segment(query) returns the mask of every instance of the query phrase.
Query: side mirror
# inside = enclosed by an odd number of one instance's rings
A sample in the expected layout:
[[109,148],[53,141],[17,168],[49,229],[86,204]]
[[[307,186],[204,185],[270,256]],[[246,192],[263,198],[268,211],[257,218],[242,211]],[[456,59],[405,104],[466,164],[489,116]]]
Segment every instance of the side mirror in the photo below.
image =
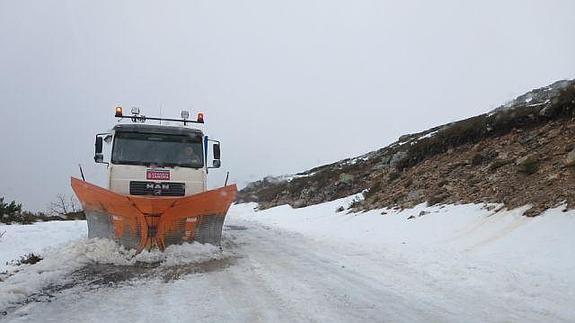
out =
[[95,148],[95,154],[101,154],[103,149],[103,138],[99,136],[96,137]]
[[103,150],[103,139],[101,136],[97,136],[96,138],[95,145],[95,150],[94,161],[97,163],[103,163],[103,157],[104,157],[102,152]]
[[221,161],[219,159],[215,159],[214,161],[213,159],[213,168],[220,168],[221,166]]
[[221,159],[220,144],[218,143],[214,143],[213,146],[213,156],[215,160],[219,160]]
[[103,154],[96,154],[94,157],[94,161],[97,163],[104,163],[103,158],[104,160],[103,156],[104,158]]

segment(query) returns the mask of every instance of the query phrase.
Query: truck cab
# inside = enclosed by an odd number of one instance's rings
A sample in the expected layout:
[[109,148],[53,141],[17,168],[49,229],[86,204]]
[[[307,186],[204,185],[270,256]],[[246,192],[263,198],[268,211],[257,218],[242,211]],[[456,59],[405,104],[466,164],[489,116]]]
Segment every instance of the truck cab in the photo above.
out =
[[[189,113],[182,112],[182,119],[167,119],[151,118],[140,115],[139,110],[132,110],[132,116],[124,116],[122,109],[116,108],[116,115],[120,120],[128,119],[128,123],[120,123],[114,126],[109,133],[104,133],[96,135],[95,154],[94,160],[98,163],[107,164],[108,176],[107,184],[110,191],[124,195],[140,195],[177,197],[188,196],[207,191],[207,175],[209,168],[220,168],[220,143],[205,136],[201,130],[190,126],[203,122],[203,114],[199,114],[197,120],[188,120]],[[153,120],[170,121],[177,125],[155,124],[145,123]],[[207,162],[210,143],[213,143],[212,149],[213,161],[209,167]],[[104,157],[103,148],[104,144],[108,145],[106,150],[109,156]]]

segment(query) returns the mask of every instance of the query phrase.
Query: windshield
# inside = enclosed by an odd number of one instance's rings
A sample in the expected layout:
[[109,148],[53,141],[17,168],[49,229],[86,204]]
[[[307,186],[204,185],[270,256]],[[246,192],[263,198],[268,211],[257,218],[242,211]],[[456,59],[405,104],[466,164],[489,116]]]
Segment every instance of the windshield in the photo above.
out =
[[112,163],[117,164],[144,165],[148,166],[152,165],[162,167],[173,167],[177,166],[195,168],[202,168],[204,164],[203,159],[202,138],[199,134],[198,136],[148,133],[118,132],[116,134],[112,154]]

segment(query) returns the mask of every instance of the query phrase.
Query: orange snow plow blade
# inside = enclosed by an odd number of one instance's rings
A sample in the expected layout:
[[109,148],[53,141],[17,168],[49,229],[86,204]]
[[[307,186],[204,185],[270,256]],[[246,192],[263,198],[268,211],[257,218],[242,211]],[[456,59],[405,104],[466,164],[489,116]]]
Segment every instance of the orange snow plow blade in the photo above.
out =
[[136,249],[138,252],[156,247],[163,250],[169,245],[195,241],[203,243],[219,244],[221,240],[222,227],[228,210],[235,199],[237,190],[236,185],[232,185],[186,197],[158,197],[127,195],[118,194],[72,177],[71,185],[82,205],[87,218],[89,238],[106,238],[115,240],[128,249]]

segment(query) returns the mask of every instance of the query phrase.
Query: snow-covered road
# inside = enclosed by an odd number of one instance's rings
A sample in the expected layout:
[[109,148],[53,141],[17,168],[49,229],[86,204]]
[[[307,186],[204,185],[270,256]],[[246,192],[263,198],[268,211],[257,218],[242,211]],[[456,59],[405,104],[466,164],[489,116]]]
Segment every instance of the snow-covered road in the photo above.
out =
[[155,278],[136,279],[118,284],[93,288],[82,284],[63,291],[48,302],[35,302],[21,307],[8,316],[10,322],[148,322],[160,320],[166,322],[199,321],[222,322],[293,322],[297,321],[332,322],[380,322],[499,321],[547,318],[542,314],[530,312],[528,307],[510,308],[501,299],[477,290],[444,290],[441,295],[424,275],[386,258],[384,254],[371,254],[364,251],[312,241],[300,235],[271,229],[257,224],[238,221],[226,230],[226,248],[230,261],[207,271],[186,276],[180,280],[165,282]]
[[[83,284],[59,291],[50,302],[34,302],[18,308],[6,318],[14,322],[148,322],[160,320],[167,322],[199,321],[226,322],[362,321],[426,321],[439,319],[445,315],[437,315],[437,308],[423,299],[408,298],[395,281],[388,281],[384,275],[390,268],[377,268],[391,265],[383,259],[368,259],[356,250],[344,250],[309,240],[297,234],[274,230],[252,223],[236,222],[227,227],[225,244],[227,261],[177,280],[167,282],[154,278],[143,278],[95,288]],[[363,272],[368,267],[373,270]]]
[[[558,273],[548,272],[534,260],[532,268],[519,268],[516,261],[489,260],[480,253],[470,258],[458,252],[433,248],[434,241],[428,239],[429,246],[417,244],[412,248],[402,241],[395,248],[390,244],[370,243],[368,230],[363,240],[351,226],[346,240],[346,226],[362,219],[347,215],[343,218],[316,216],[313,223],[303,214],[291,214],[301,222],[317,226],[315,234],[284,229],[289,225],[271,211],[248,214],[247,210],[236,207],[232,212],[224,233],[223,254],[196,262],[165,267],[144,268],[108,265],[88,266],[73,275],[72,283],[68,280],[51,288],[49,293],[27,304],[20,303],[0,319],[10,322],[322,322],[565,322],[573,320],[573,275],[562,275],[563,270],[571,269],[572,263],[550,264]],[[468,214],[469,220],[457,224],[459,229],[466,228],[466,237],[474,233],[468,228],[484,225],[487,218]],[[325,219],[330,223],[344,221],[336,226],[342,230],[331,237],[318,234]],[[513,215],[507,215],[504,226],[528,228],[530,224],[520,224],[525,218],[516,218],[517,222],[507,220]],[[564,242],[561,231],[552,241],[560,250]],[[569,220],[561,225],[572,229],[573,217],[566,214]],[[508,246],[511,239],[497,238]],[[503,230],[492,230],[495,236],[502,235]],[[558,257],[550,257],[542,261],[555,261]],[[445,241],[448,236],[442,236],[436,241]],[[477,240],[488,245],[483,236]],[[507,256],[500,249],[498,255]],[[544,229],[545,223],[537,225]]]

